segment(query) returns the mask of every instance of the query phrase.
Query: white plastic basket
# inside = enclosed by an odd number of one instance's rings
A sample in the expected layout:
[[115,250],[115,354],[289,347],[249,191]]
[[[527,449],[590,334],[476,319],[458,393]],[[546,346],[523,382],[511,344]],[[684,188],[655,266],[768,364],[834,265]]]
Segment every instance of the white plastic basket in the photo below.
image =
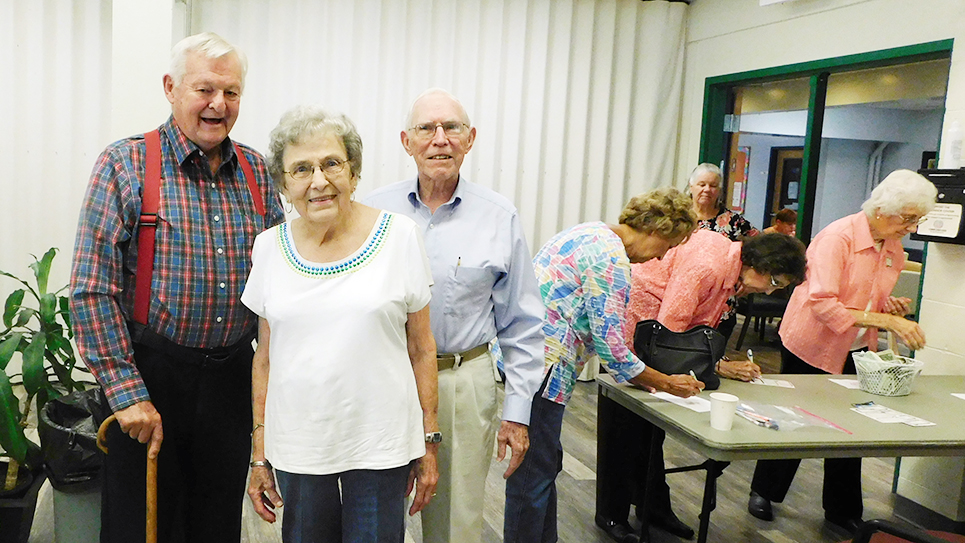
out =
[[895,356],[895,360],[882,360],[873,353],[865,352],[857,352],[853,354],[859,382],[859,386],[862,391],[883,396],[904,396],[910,394],[913,382],[920,373],[923,367],[923,363],[917,360],[899,356]]

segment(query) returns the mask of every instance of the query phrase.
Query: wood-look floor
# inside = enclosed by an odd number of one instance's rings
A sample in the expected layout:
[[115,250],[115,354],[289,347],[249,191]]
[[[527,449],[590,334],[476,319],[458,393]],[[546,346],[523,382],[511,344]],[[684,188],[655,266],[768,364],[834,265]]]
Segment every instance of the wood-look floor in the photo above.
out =
[[[829,543],[843,540],[846,536],[824,523],[821,502],[823,471],[821,460],[804,460],[785,503],[774,504],[775,520],[771,522],[758,521],[745,511],[754,462],[733,462],[718,481],[718,505],[711,517],[709,542],[787,543]],[[564,418],[562,440],[565,451],[564,470],[558,478],[560,541],[564,543],[606,543],[610,541],[594,523],[596,447],[596,383],[578,383]],[[894,475],[894,459],[871,459],[863,462],[863,488],[866,519],[893,517],[894,496],[891,492]],[[675,511],[683,521],[696,528],[703,485],[703,471],[668,475]],[[485,543],[501,543],[505,485],[501,476],[506,466],[494,462],[488,478],[483,539]],[[763,343],[749,330],[743,349],[753,348],[756,361],[768,372],[777,372],[779,368],[778,344],[774,326],[769,326]],[[49,486],[44,486],[29,543],[54,543],[52,501]],[[268,525],[255,516],[246,497],[242,542],[281,542],[278,525]],[[696,464],[704,460],[669,438],[664,448],[668,467]],[[407,543],[422,543],[419,519],[417,515],[409,521]],[[651,529],[651,542],[666,543],[681,540],[658,529]],[[740,330],[740,321],[730,341],[732,347]]]

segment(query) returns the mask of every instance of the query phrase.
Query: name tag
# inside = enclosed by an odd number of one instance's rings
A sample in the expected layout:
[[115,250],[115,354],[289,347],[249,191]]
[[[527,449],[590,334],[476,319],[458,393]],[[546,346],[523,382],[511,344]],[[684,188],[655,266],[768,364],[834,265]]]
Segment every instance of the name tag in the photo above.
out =
[[891,267],[893,266],[892,258],[890,257],[886,257],[886,266],[890,268]]

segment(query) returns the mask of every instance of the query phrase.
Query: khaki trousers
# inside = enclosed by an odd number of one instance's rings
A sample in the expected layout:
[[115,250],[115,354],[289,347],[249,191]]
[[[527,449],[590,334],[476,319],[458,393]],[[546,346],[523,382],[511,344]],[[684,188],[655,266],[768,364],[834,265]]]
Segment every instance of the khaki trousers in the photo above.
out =
[[435,496],[422,512],[423,543],[477,543],[481,540],[486,479],[492,459],[496,434],[498,429],[496,389],[490,352],[486,353],[465,362],[458,368],[440,371],[438,376],[439,408],[438,422],[444,437],[439,449],[438,466],[440,477]]

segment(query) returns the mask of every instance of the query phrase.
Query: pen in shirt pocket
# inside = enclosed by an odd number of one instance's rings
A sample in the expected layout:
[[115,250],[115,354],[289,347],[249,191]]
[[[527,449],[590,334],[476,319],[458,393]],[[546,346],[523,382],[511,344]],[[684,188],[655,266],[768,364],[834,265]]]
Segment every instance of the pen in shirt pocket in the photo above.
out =
[[456,275],[458,274],[458,270],[461,265],[461,256],[457,258],[457,262],[456,269],[454,273],[454,275]]

